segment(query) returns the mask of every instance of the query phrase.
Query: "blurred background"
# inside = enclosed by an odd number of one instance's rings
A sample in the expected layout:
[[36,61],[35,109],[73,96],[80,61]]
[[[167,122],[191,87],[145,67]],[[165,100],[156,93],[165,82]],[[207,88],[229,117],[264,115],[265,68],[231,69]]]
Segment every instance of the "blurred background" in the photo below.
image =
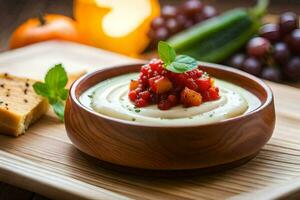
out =
[[[161,40],[169,42],[179,54],[187,54],[201,61],[223,64],[237,68],[267,80],[276,82],[292,84],[300,81],[300,31],[299,26],[300,0],[270,0],[267,6],[267,0],[250,0],[246,1],[230,0],[147,0],[140,1],[134,0],[27,0],[0,0],[0,52],[51,39],[61,39],[81,43],[138,58],[146,59],[154,57],[157,44]],[[206,36],[194,35],[198,42],[190,43],[192,37],[183,33],[187,30],[194,32],[203,29],[197,25],[217,16],[222,16],[226,11],[230,12],[238,7],[244,7],[252,11],[262,8],[258,15],[251,15],[256,12],[246,12],[251,22],[247,26],[245,21],[239,20],[239,28],[232,20],[230,25],[217,33],[213,30]],[[179,35],[181,39],[172,44],[171,40]],[[218,24],[222,27],[223,20],[219,18]],[[227,35],[223,32],[227,29]],[[210,49],[209,53],[204,49]],[[59,14],[54,16],[50,14]]]
[[[61,14],[73,17],[73,0],[0,0],[0,51],[6,50],[8,46],[8,40],[11,34],[18,26],[29,18],[35,17],[42,13],[54,13]],[[271,0],[269,8],[269,12],[273,14],[278,14],[285,11],[293,11],[300,14],[300,0]],[[202,2],[208,3],[216,7],[219,12],[241,6],[249,6],[254,5],[256,1],[254,0],[243,1],[239,0],[205,0]],[[182,2],[185,0],[159,0],[163,4],[177,4]]]

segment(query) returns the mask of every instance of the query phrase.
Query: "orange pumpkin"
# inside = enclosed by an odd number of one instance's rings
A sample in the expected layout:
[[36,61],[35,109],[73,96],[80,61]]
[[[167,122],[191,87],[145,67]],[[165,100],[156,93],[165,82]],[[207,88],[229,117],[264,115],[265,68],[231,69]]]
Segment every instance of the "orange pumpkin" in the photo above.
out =
[[84,43],[79,30],[76,22],[70,18],[62,15],[52,14],[48,14],[48,15],[30,19],[21,25],[15,30],[10,39],[10,48],[17,48],[31,44],[43,41],[55,39],[61,40],[65,40]]

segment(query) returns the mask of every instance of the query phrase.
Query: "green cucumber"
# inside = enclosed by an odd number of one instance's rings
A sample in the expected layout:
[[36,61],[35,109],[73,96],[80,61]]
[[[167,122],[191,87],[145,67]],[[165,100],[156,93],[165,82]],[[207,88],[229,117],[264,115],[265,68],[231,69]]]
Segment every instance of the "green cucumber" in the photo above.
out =
[[210,19],[172,37],[167,41],[178,53],[192,56],[202,61],[211,62],[222,62],[232,54],[243,46],[258,30],[260,22],[260,18],[263,14],[268,4],[268,0],[259,0],[258,4],[255,8],[248,10],[240,8],[229,11],[217,17]]
[[220,33],[215,33],[213,34],[205,40],[197,43],[197,46],[194,46],[188,49],[183,51],[182,54],[189,55],[198,59],[202,61],[211,62],[222,62],[226,58],[230,56],[233,52],[241,47],[255,34],[258,29],[259,25],[258,23],[253,23],[248,19],[246,18],[236,23],[234,28],[226,29],[222,31],[222,36],[220,36]]

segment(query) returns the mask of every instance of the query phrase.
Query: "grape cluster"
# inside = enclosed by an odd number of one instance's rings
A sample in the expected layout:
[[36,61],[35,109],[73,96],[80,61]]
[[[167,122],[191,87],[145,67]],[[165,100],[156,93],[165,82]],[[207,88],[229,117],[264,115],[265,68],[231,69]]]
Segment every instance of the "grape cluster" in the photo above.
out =
[[279,20],[277,24],[270,23],[262,26],[259,31],[259,36],[252,38],[248,43],[246,47],[246,53],[239,53],[233,56],[228,62],[229,65],[243,70],[247,72],[271,81],[279,82],[283,80],[288,81],[300,81],[300,33],[298,17],[294,12],[286,12],[280,15]]
[[164,41],[173,35],[181,31],[189,28],[194,25],[207,19],[213,17],[217,15],[216,9],[212,6],[208,5],[204,5],[201,1],[197,0],[188,0],[177,6],[169,5],[164,5],[161,10],[161,16],[154,18],[151,24],[150,29],[148,35],[151,40],[151,46],[156,48],[158,41]]

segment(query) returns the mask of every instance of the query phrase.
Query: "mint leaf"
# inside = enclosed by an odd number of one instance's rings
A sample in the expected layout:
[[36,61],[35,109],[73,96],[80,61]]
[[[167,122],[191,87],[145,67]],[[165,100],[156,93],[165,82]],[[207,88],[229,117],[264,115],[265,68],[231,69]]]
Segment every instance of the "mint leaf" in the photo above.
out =
[[57,101],[56,103],[52,104],[52,107],[55,113],[59,118],[61,121],[64,121],[64,114],[65,106],[63,102],[61,101]]
[[64,88],[67,84],[68,79],[67,74],[65,70],[62,66],[62,64],[57,64],[47,72],[45,79],[45,84],[50,88],[53,90],[55,89]]
[[166,42],[160,41],[158,45],[158,52],[159,56],[164,63],[164,66],[166,69],[175,73],[184,73],[184,72],[192,70],[198,67],[198,65],[197,60],[189,56],[184,55],[180,55],[176,57],[176,53],[174,49]]
[[171,64],[166,66],[166,69],[173,72],[178,73],[183,73],[187,71],[190,71],[198,67],[198,65],[197,60],[189,56],[184,55],[180,55],[176,57],[176,58]]
[[61,100],[66,100],[68,95],[68,90],[63,88],[64,89],[59,90],[58,93]]
[[64,88],[67,84],[68,80],[67,74],[65,70],[62,65],[63,64],[57,64],[47,72],[44,83],[40,82],[36,82],[33,86],[34,90],[35,90],[36,94],[47,98],[49,103],[51,104],[56,115],[63,121],[64,117],[64,113],[65,101],[66,100],[68,95],[68,90]]
[[48,97],[49,93],[49,92],[48,88],[46,84],[41,82],[37,82],[33,84],[33,88],[36,93],[37,94],[41,96]]
[[166,42],[160,41],[158,45],[158,52],[159,56],[166,66],[167,65],[168,65],[175,60],[176,56],[176,53],[174,49]]

